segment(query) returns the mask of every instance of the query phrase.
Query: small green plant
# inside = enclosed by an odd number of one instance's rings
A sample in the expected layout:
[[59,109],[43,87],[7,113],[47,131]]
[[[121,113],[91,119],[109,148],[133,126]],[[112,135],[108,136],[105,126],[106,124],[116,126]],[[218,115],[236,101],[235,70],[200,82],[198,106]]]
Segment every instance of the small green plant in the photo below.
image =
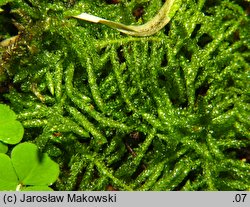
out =
[[11,153],[11,159],[8,155],[1,153],[0,156],[0,190],[20,190],[24,191],[33,190],[31,191],[40,190],[53,190],[48,186],[55,182],[59,174],[59,168],[58,164],[51,160],[47,154],[41,154],[35,144],[29,143],[21,143],[14,147]]
[[6,153],[8,149],[7,145],[5,144],[15,144],[19,143],[22,139],[24,133],[24,129],[22,125],[19,121],[16,120],[16,115],[9,107],[9,106],[2,104],[0,104],[0,153]]
[[10,109],[8,105],[0,104],[0,190],[53,190],[47,185],[51,185],[57,178],[59,174],[59,168],[58,164],[51,160],[46,153],[43,154],[39,152],[37,146],[31,143],[21,143],[14,147],[11,153],[11,158],[5,154],[8,150],[7,144],[17,144],[22,140],[24,132],[23,126],[20,122],[16,120],[16,116],[15,112]]

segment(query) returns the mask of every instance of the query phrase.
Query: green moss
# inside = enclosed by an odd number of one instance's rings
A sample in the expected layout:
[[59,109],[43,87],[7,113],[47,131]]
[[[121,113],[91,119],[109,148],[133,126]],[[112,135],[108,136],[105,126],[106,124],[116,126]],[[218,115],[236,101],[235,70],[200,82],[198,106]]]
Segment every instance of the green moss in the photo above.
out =
[[[141,1],[130,1],[122,0],[117,4],[107,4],[105,0],[59,1],[26,1],[18,0],[9,3],[18,26],[19,36],[15,43],[1,51],[2,62],[0,72],[5,75],[0,87],[4,88],[8,86],[8,90],[1,90],[0,100],[9,104],[25,127],[25,138],[35,143],[45,152],[49,153],[60,166],[61,171],[60,178],[53,187],[54,190],[106,190],[109,186],[121,190],[246,190],[250,188],[250,176],[249,153],[250,142],[249,129],[249,82],[250,38],[249,17],[246,13],[247,2],[229,1],[184,0],[180,8],[167,26],[152,37],[133,37],[122,34],[104,25],[99,25],[68,18],[71,15],[76,15],[85,12],[125,24],[141,24],[151,19],[157,12],[162,4],[161,0]],[[145,8],[141,18],[133,16],[133,10],[141,5]]]

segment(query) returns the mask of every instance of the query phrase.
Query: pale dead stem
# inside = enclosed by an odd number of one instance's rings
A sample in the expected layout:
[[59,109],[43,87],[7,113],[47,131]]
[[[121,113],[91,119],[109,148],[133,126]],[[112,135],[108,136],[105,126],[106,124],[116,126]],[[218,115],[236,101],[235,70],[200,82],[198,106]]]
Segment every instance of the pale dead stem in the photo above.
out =
[[79,15],[72,17],[79,19],[95,23],[99,23],[104,24],[121,32],[132,36],[148,36],[152,35],[156,33],[164,27],[171,19],[179,8],[181,4],[181,0],[166,0],[166,1],[157,14],[151,20],[146,23],[145,24],[136,26],[132,25],[124,25],[124,24],[108,20],[92,15],[87,13],[83,13]]

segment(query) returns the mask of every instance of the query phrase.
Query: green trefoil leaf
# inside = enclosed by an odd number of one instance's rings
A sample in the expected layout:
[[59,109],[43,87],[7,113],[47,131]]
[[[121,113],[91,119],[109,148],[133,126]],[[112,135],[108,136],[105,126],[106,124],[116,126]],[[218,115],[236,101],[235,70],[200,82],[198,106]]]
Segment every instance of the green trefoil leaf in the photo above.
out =
[[24,129],[22,125],[19,121],[16,120],[16,115],[9,107],[9,106],[2,104],[0,104],[0,141],[7,144],[15,144],[19,143],[22,139],[24,133]]

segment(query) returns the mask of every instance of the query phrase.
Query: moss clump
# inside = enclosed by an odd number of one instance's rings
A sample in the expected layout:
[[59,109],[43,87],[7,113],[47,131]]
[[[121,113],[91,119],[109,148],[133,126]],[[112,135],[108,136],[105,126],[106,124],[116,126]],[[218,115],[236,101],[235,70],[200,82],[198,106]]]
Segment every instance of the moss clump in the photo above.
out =
[[[67,18],[71,15],[77,15],[84,12],[127,24],[140,24],[149,20],[154,16],[162,5],[161,0],[119,1],[112,5],[103,0],[61,1],[28,1],[16,0],[8,4],[19,32],[17,40],[7,48],[2,48],[2,57],[1,70],[6,77],[1,83],[0,101],[10,104],[25,128],[24,140],[33,141],[41,149],[59,163],[61,171],[60,178],[54,186],[54,190],[104,190],[112,188],[123,190],[246,190],[250,188],[249,148],[250,144],[249,127],[249,85],[250,36],[249,17],[246,13],[247,2],[221,0],[207,1],[184,0],[181,7],[168,25],[154,36],[146,37],[133,37],[125,35],[103,25],[98,25]],[[135,15],[135,8],[143,8],[142,16]]]

